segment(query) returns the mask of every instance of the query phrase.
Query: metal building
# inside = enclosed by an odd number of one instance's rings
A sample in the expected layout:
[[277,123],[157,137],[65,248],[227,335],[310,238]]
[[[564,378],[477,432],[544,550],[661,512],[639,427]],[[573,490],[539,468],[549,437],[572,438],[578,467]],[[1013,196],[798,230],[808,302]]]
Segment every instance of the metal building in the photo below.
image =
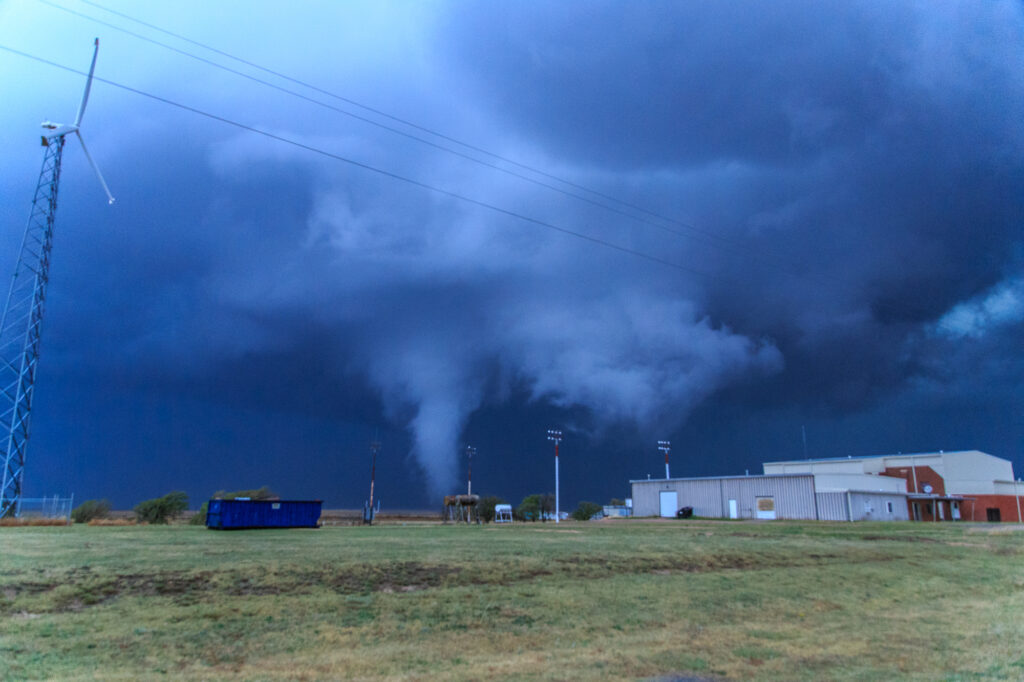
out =
[[692,506],[694,515],[719,518],[802,519],[812,520],[817,518],[813,475],[763,475],[759,476],[745,476],[640,480],[631,481],[634,515],[639,517],[648,516],[675,517],[678,509]]
[[694,515],[713,518],[756,519],[768,520],[779,519],[848,521],[853,520],[908,520],[906,493],[886,490],[838,490],[831,488],[818,492],[814,474],[770,474],[765,475],[641,480],[631,481],[634,515],[639,517],[648,516],[675,517],[681,507],[692,507]]

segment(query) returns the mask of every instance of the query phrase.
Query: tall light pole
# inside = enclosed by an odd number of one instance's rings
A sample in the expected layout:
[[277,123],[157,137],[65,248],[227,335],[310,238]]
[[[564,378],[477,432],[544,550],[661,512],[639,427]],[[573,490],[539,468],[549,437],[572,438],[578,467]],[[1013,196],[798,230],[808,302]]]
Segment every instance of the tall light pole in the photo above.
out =
[[476,452],[476,448],[472,446],[466,446],[466,452],[468,461],[467,486],[467,495],[472,495],[471,489],[472,471],[472,459]]
[[665,469],[666,479],[670,479],[669,461],[670,441],[658,441],[658,449],[664,453],[665,461]]
[[559,489],[559,444],[562,439],[562,431],[549,429],[547,439],[555,443],[555,501],[556,505],[555,514],[555,523],[559,523],[560,510]]

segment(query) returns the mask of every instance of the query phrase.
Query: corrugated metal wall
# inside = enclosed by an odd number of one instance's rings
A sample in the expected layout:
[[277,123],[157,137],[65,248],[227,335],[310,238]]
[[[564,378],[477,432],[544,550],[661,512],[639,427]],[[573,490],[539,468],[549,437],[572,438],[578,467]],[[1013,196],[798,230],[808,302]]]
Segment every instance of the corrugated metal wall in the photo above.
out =
[[633,482],[632,489],[635,516],[655,516],[659,514],[659,495],[661,491],[676,491],[678,507],[691,506],[697,516],[729,518],[729,499],[736,500],[738,518],[755,518],[756,497],[772,497],[775,501],[776,516],[780,519],[817,519],[812,475],[798,475],[793,476],[758,476],[712,479],[651,480]]
[[[849,521],[851,508],[853,513],[853,519],[857,521],[890,521],[909,520],[906,496],[881,493],[852,491],[848,494],[844,492],[817,493],[819,520]],[[886,503],[890,503],[892,508],[891,513]]]
[[819,520],[834,521],[849,521],[849,514],[847,500],[847,496],[845,492],[831,492],[829,493],[817,493],[816,496],[818,507]]
[[[850,500],[855,520],[878,521],[884,521],[909,520],[908,506],[905,496],[897,495],[889,495],[881,493],[863,493],[850,491]],[[892,512],[888,512],[887,502],[891,504]]]

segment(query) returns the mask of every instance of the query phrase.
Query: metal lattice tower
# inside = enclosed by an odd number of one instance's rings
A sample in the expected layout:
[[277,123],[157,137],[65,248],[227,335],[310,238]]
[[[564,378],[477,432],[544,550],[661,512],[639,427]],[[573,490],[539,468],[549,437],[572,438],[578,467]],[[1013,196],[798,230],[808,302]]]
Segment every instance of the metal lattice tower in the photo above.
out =
[[87,103],[98,51],[97,39],[82,101],[74,125],[66,125],[44,122],[42,141],[45,152],[28,222],[3,313],[0,319],[0,434],[3,449],[0,453],[0,518],[17,514],[22,493],[26,449],[30,433],[30,418],[40,346],[41,328],[48,278],[62,157],[66,136],[72,133],[78,136],[86,156],[106,192],[110,204],[114,200],[81,138],[80,123]]
[[18,260],[0,324],[0,425],[5,439],[0,494],[0,518],[13,514],[21,497],[26,448],[29,436],[30,415],[36,370],[38,363],[41,326],[47,283],[62,156],[65,138],[61,135],[47,146]]

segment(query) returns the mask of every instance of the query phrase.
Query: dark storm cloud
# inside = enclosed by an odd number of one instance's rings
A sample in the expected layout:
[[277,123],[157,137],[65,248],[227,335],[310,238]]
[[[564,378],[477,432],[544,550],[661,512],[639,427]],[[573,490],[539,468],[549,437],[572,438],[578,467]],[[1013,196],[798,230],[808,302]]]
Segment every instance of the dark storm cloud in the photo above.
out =
[[904,70],[926,13],[926,6],[804,2],[715,4],[645,3],[640,5],[600,2],[585,5],[520,3],[495,10],[478,6],[451,14],[455,39],[447,41],[454,69],[470,69],[486,104],[509,123],[543,139],[548,149],[601,163],[631,163],[642,166],[713,163],[732,160],[774,164],[789,164],[837,147],[863,143],[877,120],[893,113],[888,106],[906,94],[894,90],[894,72]]
[[[546,427],[562,424],[595,461],[570,474],[579,495],[621,494],[620,482],[650,469],[634,443],[672,435],[687,443],[694,473],[725,473],[789,451],[793,430],[835,434],[858,455],[900,439],[927,447],[1006,445],[1019,430],[1016,350],[1021,345],[1021,226],[1024,210],[1024,20],[1019,5],[908,3],[637,4],[585,3],[443,6],[398,24],[387,51],[366,50],[367,60],[338,59],[338,76],[316,57],[341,48],[307,45],[330,90],[358,93],[411,118],[424,111],[434,126],[603,192],[690,222],[713,237],[670,223],[675,235],[314,108],[192,71],[177,96],[221,106],[272,132],[679,264],[682,271],[652,263],[224,127],[201,124],[148,103],[136,105],[126,134],[97,141],[120,201],[112,215],[85,200],[93,187],[73,182],[63,200],[66,224],[110,224],[109,230],[58,236],[46,363],[75,387],[104,378],[103,404],[114,422],[120,400],[182,405],[173,427],[200,429],[173,441],[197,452],[251,450],[251,467],[267,466],[278,452],[294,453],[279,434],[292,433],[312,452],[332,450],[316,420],[409,428],[407,448],[432,493],[451,489],[460,467],[456,454],[467,437],[495,454],[481,470],[524,494],[538,484],[536,442]],[[970,428],[953,429],[957,408],[973,414]],[[239,437],[250,415],[267,415],[266,423]]]
[[1020,10],[1010,5],[869,4],[787,3],[701,6],[596,4],[581,12],[535,5],[508,7],[500,17],[484,11],[461,13],[453,20],[463,40],[451,41],[453,65],[468,70],[495,114],[581,164],[675,167],[684,173],[676,187],[699,224],[742,241],[742,247],[719,250],[715,270],[730,276],[725,284],[709,284],[708,311],[742,331],[775,339],[789,360],[787,372],[771,381],[772,390],[835,401],[848,410],[899,386],[922,369],[909,345],[919,324],[936,319],[956,303],[996,285],[1019,265],[1014,255],[1020,239],[1022,173]]

